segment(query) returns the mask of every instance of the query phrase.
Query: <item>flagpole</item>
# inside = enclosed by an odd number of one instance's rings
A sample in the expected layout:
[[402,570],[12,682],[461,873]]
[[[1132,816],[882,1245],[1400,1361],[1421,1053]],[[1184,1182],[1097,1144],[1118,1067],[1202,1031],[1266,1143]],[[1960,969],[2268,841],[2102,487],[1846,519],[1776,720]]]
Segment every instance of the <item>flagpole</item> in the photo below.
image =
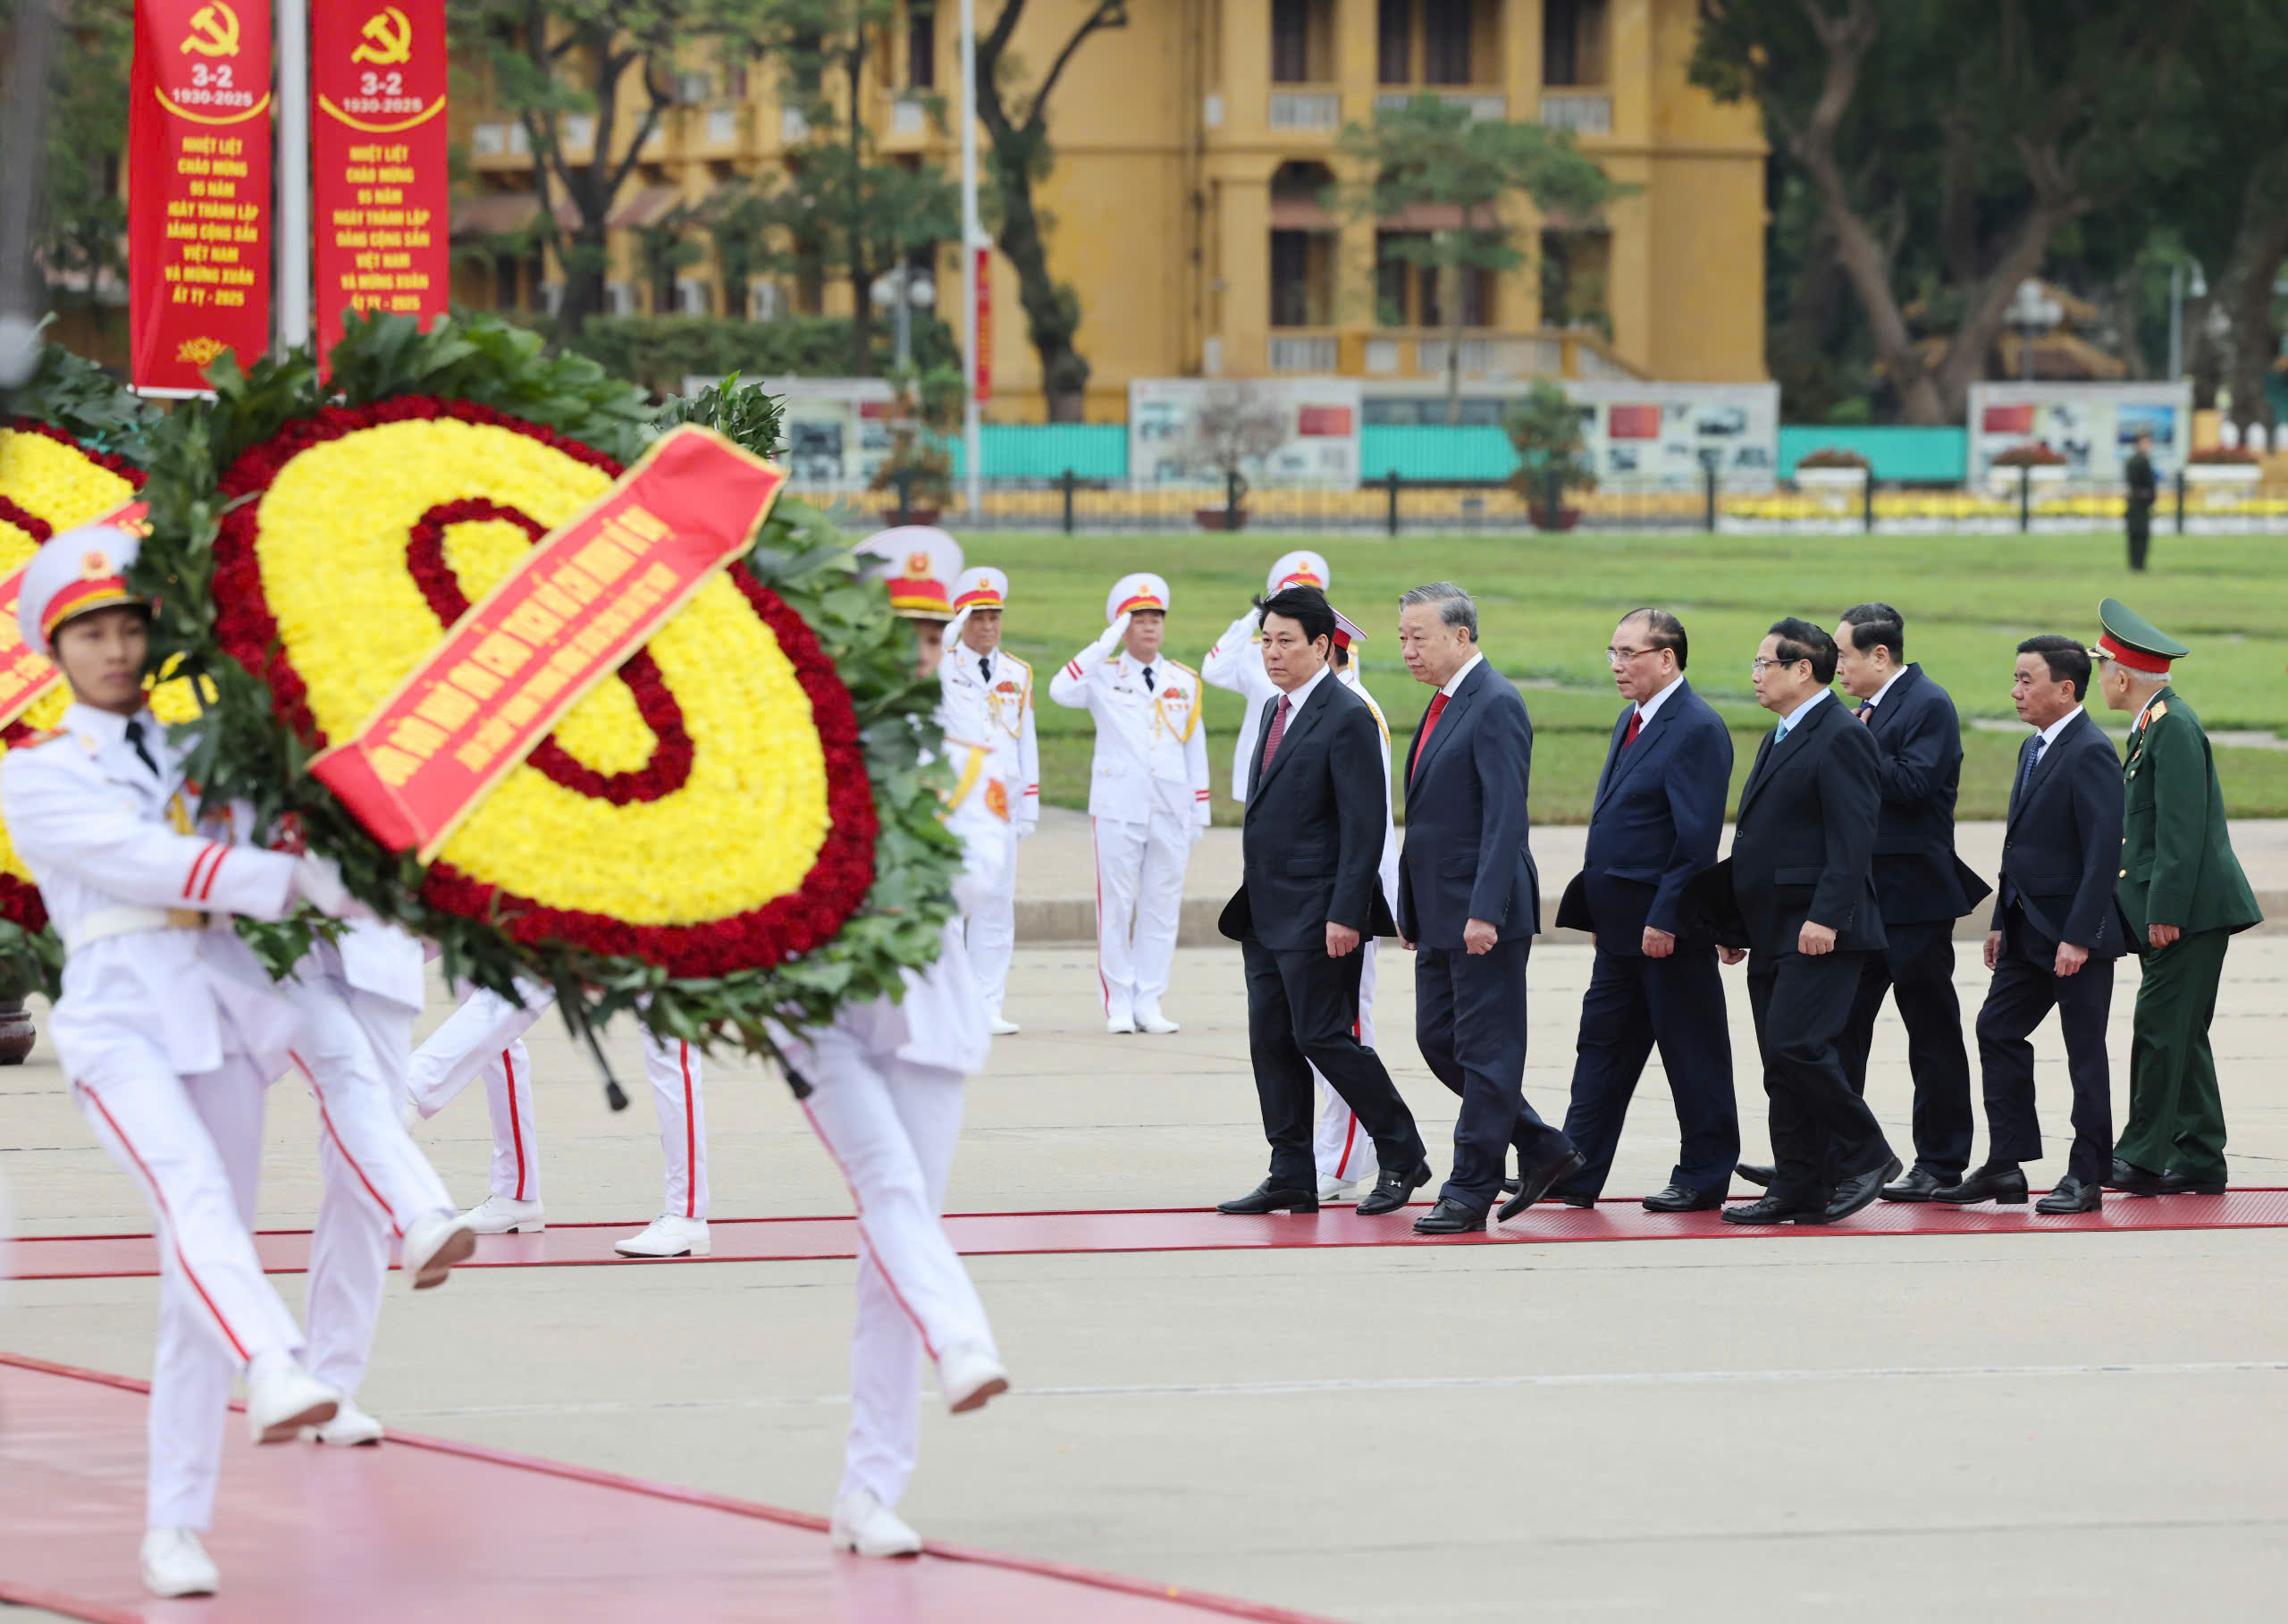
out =
[[984,241],[978,209],[977,98],[975,38],[975,0],[961,0],[959,17],[959,60],[963,90],[961,107],[961,182],[963,305],[964,337],[964,450],[967,516],[973,524],[981,517],[981,428],[978,393],[980,361],[978,251]]
[[311,256],[313,240],[310,218],[310,109],[307,0],[274,0],[277,53],[277,118],[276,316],[281,351],[308,343],[311,338]]

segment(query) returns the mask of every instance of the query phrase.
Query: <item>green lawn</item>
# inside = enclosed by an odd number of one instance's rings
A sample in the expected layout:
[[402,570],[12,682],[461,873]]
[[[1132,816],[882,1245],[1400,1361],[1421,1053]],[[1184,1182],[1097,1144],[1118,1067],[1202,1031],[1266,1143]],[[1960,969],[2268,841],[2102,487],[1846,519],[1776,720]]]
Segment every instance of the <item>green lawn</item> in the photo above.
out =
[[[2155,567],[2141,579],[2127,575],[2119,537],[1615,537],[1333,538],[1308,542],[1330,560],[1336,603],[1368,631],[1364,675],[1404,744],[1425,703],[1397,657],[1394,602],[1403,588],[1438,577],[1459,581],[1477,597],[1487,657],[1522,684],[1537,733],[1532,811],[1538,822],[1584,821],[1611,726],[1620,708],[1601,654],[1621,612],[1649,601],[1678,612],[1693,639],[1689,676],[1736,730],[1736,790],[1771,718],[1754,703],[1746,668],[1767,626],[1783,614],[1800,613],[1829,627],[1855,602],[1888,600],[1908,617],[1907,654],[1949,690],[1965,718],[2013,719],[2007,695],[2015,642],[2043,630],[2095,638],[2099,599],[2112,593],[2193,646],[2179,686],[2211,728],[2288,733],[2288,546],[2268,538],[2155,538]],[[1088,716],[1047,701],[1047,677],[1102,627],[1103,598],[1121,573],[1151,568],[1171,582],[1170,653],[1190,665],[1261,587],[1269,562],[1297,542],[1285,536],[979,536],[963,538],[970,561],[1004,567],[1013,578],[1008,643],[1038,668],[1045,798],[1054,804],[1084,806],[1090,745]],[[2288,816],[2288,751],[2221,747],[2218,766],[2235,816]],[[2001,816],[2019,733],[1966,728],[1962,816]],[[1225,795],[1237,697],[1211,690],[1207,715],[1220,822],[1237,812]]]

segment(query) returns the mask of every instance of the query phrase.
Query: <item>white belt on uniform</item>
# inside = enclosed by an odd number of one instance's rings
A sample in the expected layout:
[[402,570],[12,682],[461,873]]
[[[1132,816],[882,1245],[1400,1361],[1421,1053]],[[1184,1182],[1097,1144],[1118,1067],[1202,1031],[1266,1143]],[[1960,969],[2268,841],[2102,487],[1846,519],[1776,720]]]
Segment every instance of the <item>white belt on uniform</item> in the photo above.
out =
[[209,924],[208,915],[194,910],[161,908],[137,905],[122,905],[96,911],[77,921],[69,931],[58,930],[65,938],[67,951],[75,951],[93,942],[113,937],[170,930],[203,930]]

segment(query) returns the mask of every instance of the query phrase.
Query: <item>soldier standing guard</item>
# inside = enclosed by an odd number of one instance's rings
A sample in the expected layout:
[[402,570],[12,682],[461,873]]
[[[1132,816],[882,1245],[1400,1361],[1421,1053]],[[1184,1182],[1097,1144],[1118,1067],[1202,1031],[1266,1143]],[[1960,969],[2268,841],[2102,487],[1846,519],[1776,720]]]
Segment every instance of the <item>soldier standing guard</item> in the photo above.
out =
[[2135,450],[2124,466],[2125,486],[2124,515],[2129,567],[2132,572],[2142,572],[2146,568],[2149,543],[2151,517],[2158,493],[2158,481],[2150,456],[2151,435],[2141,433],[2135,439]]
[[[1199,673],[1205,683],[1238,694],[1242,701],[1241,717],[1235,739],[1231,797],[1243,805],[1263,707],[1281,695],[1264,668],[1260,646],[1261,608],[1253,605],[1231,623],[1203,660]],[[1294,585],[1312,586],[1325,593],[1331,585],[1331,569],[1323,556],[1306,549],[1286,552],[1272,566],[1266,578],[1266,597]]]
[[1089,801],[1098,890],[1098,967],[1108,1033],[1170,1034],[1181,1029],[1162,1012],[1180,921],[1184,877],[1191,846],[1209,821],[1211,791],[1198,674],[1161,652],[1171,593],[1157,574],[1123,576],[1106,598],[1107,631],[1073,657],[1052,679],[1049,696],[1060,705],[1089,711],[1097,727]]
[[[154,1211],[162,1266],[160,1330],[149,1405],[148,1506],[140,1564],[147,1586],[161,1596],[212,1594],[219,1579],[197,1536],[209,1527],[232,1374],[245,1374],[249,1430],[258,1443],[279,1443],[334,1418],[342,1397],[303,1367],[301,1331],[265,1276],[252,1241],[265,1086],[297,1062],[298,1013],[231,928],[231,915],[282,920],[306,901],[338,919],[363,915],[330,863],[236,843],[228,820],[195,829],[178,754],[145,702],[149,610],[125,586],[139,540],[113,526],[88,526],[50,539],[26,568],[16,611],[25,644],[49,652],[74,694],[60,728],[7,753],[0,771],[0,808],[68,955],[50,1031],[76,1100],[103,1145],[143,1189]],[[449,1209],[401,1211],[403,1266],[418,1287],[437,1284],[474,1244]],[[311,1077],[325,1111],[331,1080]]]
[[1016,848],[1038,826],[1039,775],[1032,669],[1001,646],[1009,583],[1003,570],[972,566],[955,580],[953,603],[955,617],[947,630],[948,648],[939,668],[948,728],[961,737],[985,740],[993,747],[992,780],[1007,787],[1009,852],[996,892],[984,898],[966,926],[966,944],[994,1036],[1011,1036],[1021,1029],[1003,1014],[1014,946]]
[[2109,596],[2100,605],[2101,688],[2109,709],[2135,712],[2124,765],[2125,808],[2118,896],[2144,957],[2132,1029],[2128,1113],[2106,1186],[2136,1195],[2224,1192],[2225,1127],[2208,1032],[2229,937],[2260,921],[2258,904],[2233,852],[2211,747],[2198,717],[2169,684],[2170,666],[2191,650]]

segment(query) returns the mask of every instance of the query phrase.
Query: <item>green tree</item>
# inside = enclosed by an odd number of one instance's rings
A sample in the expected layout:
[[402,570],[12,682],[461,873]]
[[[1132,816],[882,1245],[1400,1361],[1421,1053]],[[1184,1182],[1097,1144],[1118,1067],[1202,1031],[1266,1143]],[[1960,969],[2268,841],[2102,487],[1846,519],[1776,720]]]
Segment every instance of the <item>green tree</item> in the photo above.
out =
[[[554,248],[565,273],[565,290],[556,330],[570,337],[604,307],[610,217],[616,200],[671,104],[677,70],[709,46],[739,48],[753,40],[752,10],[739,0],[448,0],[448,26],[454,61],[489,78],[494,103],[521,122],[533,155],[540,240]],[[567,121],[576,115],[590,119],[592,135],[584,156],[565,140]],[[559,221],[558,199],[568,205],[570,224]]]
[[1456,209],[1456,225],[1395,239],[1387,248],[1391,256],[1437,274],[1442,289],[1440,306],[1447,328],[1447,391],[1449,423],[1460,422],[1459,358],[1466,314],[1462,285],[1467,273],[1511,272],[1527,263],[1511,205],[1521,196],[1542,215],[1560,214],[1578,223],[1625,191],[1575,147],[1571,134],[1535,123],[1476,119],[1468,107],[1430,95],[1378,110],[1372,126],[1350,125],[1340,134],[1339,147],[1365,178],[1333,189],[1332,204],[1357,219],[1388,218],[1423,204]]
[[[1774,146],[1818,203],[1813,246],[1832,256],[1865,318],[1872,349],[1912,423],[1959,421],[1972,382],[1983,375],[2018,283],[2040,271],[2051,247],[2074,223],[2183,172],[2191,85],[2183,48],[2196,8],[2124,5],[2115,0],[1703,0],[1693,80],[1725,100],[1754,99]],[[1954,331],[1937,357],[1927,358],[1913,327],[1918,297],[1927,320],[1952,320]]]
[[[45,0],[55,19],[45,114],[38,115],[46,149],[39,158],[38,205],[30,223],[29,247],[46,285],[47,302],[101,307],[103,287],[123,282],[126,275],[126,212],[117,179],[126,138],[133,13],[129,0]],[[16,6],[0,3],[0,27],[9,23]],[[17,156],[8,152],[0,160],[14,164]]]
[[861,117],[868,65],[896,13],[891,0],[772,0],[762,22],[765,46],[780,60],[783,105],[801,114],[810,131],[810,142],[788,160],[785,181],[765,194],[761,217],[784,234],[777,260],[803,273],[845,278],[853,301],[850,374],[871,375],[875,316],[870,293],[875,279],[906,264],[917,250],[960,233],[957,189],[934,164],[906,165],[880,159],[872,134]]
[[1086,387],[1092,369],[1076,344],[1082,315],[1076,290],[1052,275],[1046,240],[1055,222],[1038,206],[1034,190],[1052,172],[1054,157],[1048,137],[1047,114],[1051,96],[1079,50],[1099,31],[1127,26],[1127,0],[1085,0],[1037,85],[1027,88],[1025,71],[1012,46],[1029,0],[1002,0],[998,13],[975,43],[976,111],[988,141],[985,161],[992,191],[995,240],[1016,273],[1028,337],[1039,358],[1048,421],[1081,422],[1085,417]]

